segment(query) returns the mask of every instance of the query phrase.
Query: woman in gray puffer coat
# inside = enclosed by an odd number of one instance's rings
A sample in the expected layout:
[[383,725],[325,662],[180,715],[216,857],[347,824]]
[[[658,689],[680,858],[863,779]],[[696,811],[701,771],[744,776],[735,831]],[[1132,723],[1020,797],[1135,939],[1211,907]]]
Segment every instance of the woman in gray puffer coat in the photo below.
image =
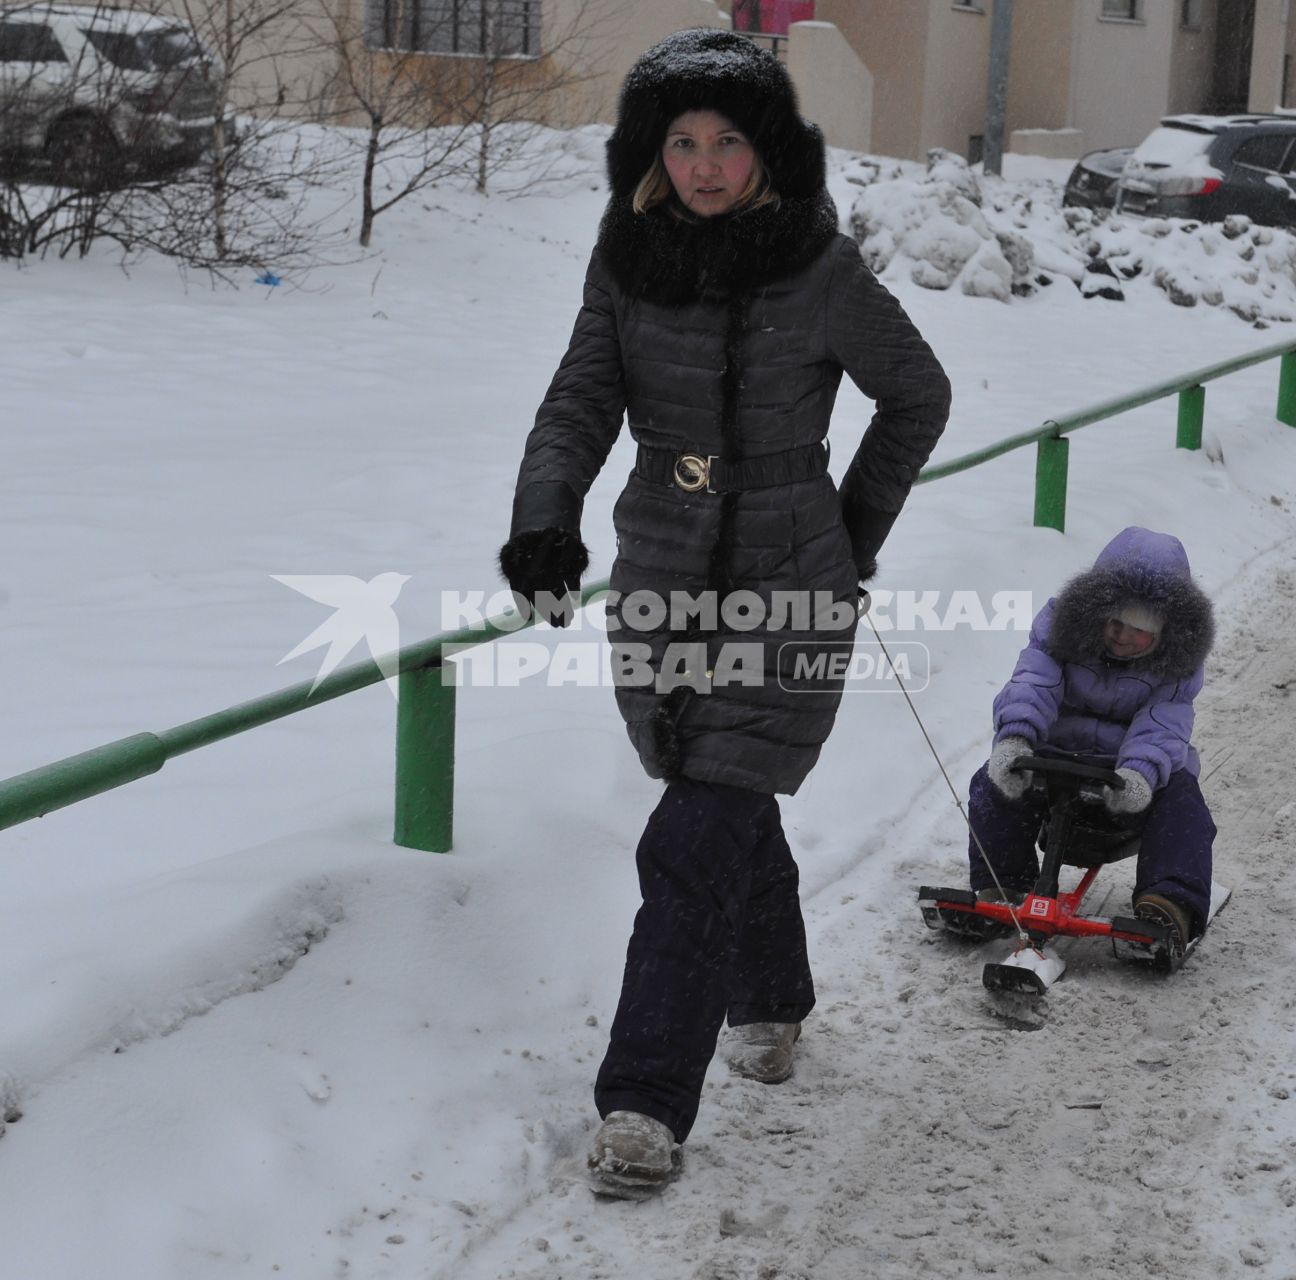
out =
[[[815,763],[841,700],[840,658],[852,645],[858,591],[949,415],[949,383],[932,352],[897,303],[865,267],[826,193],[823,137],[800,116],[789,76],[774,58],[731,31],[679,31],[644,54],[627,77],[607,155],[611,189],[572,338],[528,438],[501,567],[514,591],[560,623],[589,558],[579,536],[582,502],[627,417],[639,456],[614,512],[618,548],[609,608],[618,704],[647,773],[669,783],[637,850],[643,900],[629,948],[622,996],[595,1092],[603,1123],[590,1160],[598,1191],[642,1195],[674,1176],[724,1017],[735,1030],[731,1066],[770,1083],[790,1074],[792,1045],[814,1001],[793,860],[782,831],[775,793],[794,793]],[[843,371],[878,407],[838,491],[827,473],[826,431]]]

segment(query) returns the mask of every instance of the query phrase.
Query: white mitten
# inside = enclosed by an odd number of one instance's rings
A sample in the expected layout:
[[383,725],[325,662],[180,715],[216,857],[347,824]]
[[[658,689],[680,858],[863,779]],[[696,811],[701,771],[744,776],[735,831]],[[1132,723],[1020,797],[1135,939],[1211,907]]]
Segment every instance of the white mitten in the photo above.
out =
[[1125,782],[1124,790],[1118,791],[1109,786],[1103,786],[1102,791],[1104,805],[1110,813],[1130,815],[1141,813],[1149,806],[1152,796],[1152,787],[1144,776],[1138,771],[1128,768],[1120,768],[1116,772]]
[[1011,767],[1018,757],[1033,755],[1034,749],[1029,741],[1021,737],[1009,736],[995,744],[990,755],[987,768],[990,781],[1005,798],[1012,800],[1020,799],[1029,788],[1031,776],[1029,772],[1013,772]]

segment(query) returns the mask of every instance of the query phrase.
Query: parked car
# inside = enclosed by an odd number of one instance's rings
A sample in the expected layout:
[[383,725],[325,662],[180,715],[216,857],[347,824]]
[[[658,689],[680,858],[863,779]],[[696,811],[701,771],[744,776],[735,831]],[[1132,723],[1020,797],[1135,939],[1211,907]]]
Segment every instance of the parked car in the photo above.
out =
[[[224,71],[219,59],[205,49],[193,29],[183,20],[132,10],[36,3],[0,10],[0,150],[12,158],[49,164],[59,181],[81,186],[111,181],[123,174],[153,171],[197,160],[214,145]],[[220,124],[228,140],[234,139],[234,115],[228,111]]]
[[1093,151],[1082,156],[1073,169],[1066,184],[1063,200],[1064,206],[1110,209],[1114,205],[1116,184],[1128,159],[1133,152],[1133,146]]
[[1246,215],[1258,224],[1296,227],[1296,118],[1271,115],[1237,115],[1224,117],[1188,116],[1167,117],[1132,153],[1117,184],[1115,208],[1125,214],[1181,218],[1212,222],[1237,214]]

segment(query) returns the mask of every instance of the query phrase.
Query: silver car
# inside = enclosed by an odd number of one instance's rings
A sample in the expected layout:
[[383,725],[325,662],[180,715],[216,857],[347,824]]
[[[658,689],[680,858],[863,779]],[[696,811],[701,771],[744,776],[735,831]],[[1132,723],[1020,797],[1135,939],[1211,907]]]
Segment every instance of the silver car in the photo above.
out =
[[81,187],[197,160],[214,145],[218,126],[227,141],[234,137],[233,112],[221,112],[224,70],[218,59],[203,47],[192,27],[178,19],[130,10],[34,3],[0,8],[0,150],[10,157],[47,163],[60,181]]

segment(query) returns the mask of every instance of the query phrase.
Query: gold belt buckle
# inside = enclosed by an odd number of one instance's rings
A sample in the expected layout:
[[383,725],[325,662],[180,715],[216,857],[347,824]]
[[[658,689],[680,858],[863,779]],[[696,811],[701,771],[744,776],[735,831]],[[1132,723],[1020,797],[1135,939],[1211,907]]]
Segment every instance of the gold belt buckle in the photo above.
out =
[[705,488],[710,492],[711,466],[717,455],[704,456],[694,453],[682,453],[676,457],[673,469],[674,482],[681,490],[691,493],[700,491]]

